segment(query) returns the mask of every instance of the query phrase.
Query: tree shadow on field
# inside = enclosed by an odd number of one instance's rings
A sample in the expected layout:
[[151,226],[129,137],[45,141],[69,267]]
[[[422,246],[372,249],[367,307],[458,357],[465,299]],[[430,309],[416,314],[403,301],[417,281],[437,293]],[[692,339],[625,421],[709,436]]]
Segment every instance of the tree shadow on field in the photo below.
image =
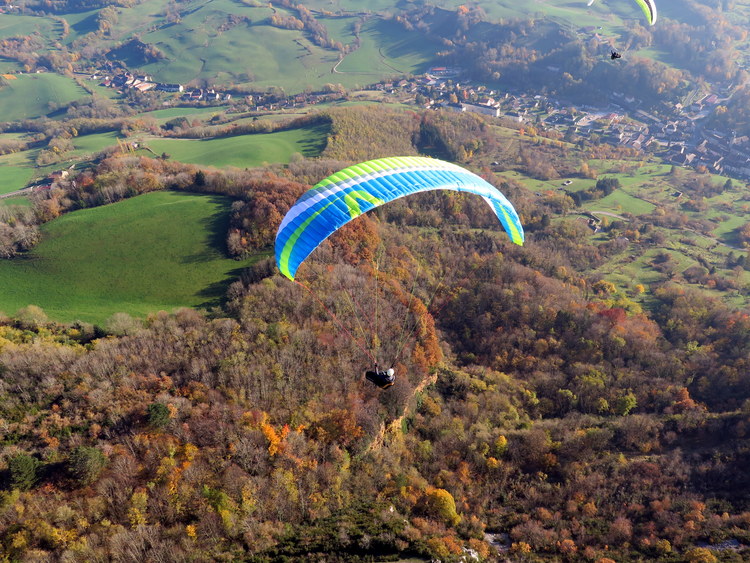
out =
[[302,140],[297,144],[300,146],[302,154],[307,157],[315,157],[320,155],[327,146],[328,135],[331,129],[330,125],[324,124],[326,125],[317,125],[311,129],[311,136]]
[[198,253],[183,257],[180,263],[191,264],[205,262],[216,258],[217,253],[228,258],[226,242],[226,238],[228,233],[230,213],[229,209],[230,199],[221,196],[198,194],[210,198],[209,201],[218,207],[216,212],[202,220],[200,224],[207,234],[205,241],[205,250]]
[[[421,53],[427,61],[434,59],[435,43],[423,34],[419,41],[414,41],[409,34],[403,34],[399,25],[390,21],[380,21],[370,29],[373,37],[380,47],[380,54],[385,57],[391,59],[398,59],[402,57],[409,57],[413,56],[415,47],[423,49]],[[403,37],[407,37],[410,39],[402,40]],[[425,66],[429,66],[428,62]]]
[[98,29],[98,19],[99,15],[98,11],[90,15],[76,23],[71,25],[70,28],[77,34],[81,36]]
[[[196,264],[214,260],[219,256],[226,258],[230,258],[227,251],[226,239],[229,228],[230,211],[231,199],[223,196],[200,194],[209,198],[210,202],[216,205],[216,211],[201,221],[200,224],[206,234],[204,251],[183,258],[181,262],[185,264]],[[196,295],[205,300],[198,305],[198,307],[208,309],[220,306],[224,303],[228,286],[239,278],[247,266],[244,262],[242,266],[232,269],[224,279],[212,283],[198,291]]]
[[197,305],[201,308],[208,309],[221,306],[225,302],[227,287],[233,282],[239,279],[246,266],[230,270],[228,277],[220,281],[215,282],[207,286],[198,292],[197,296],[207,300]]

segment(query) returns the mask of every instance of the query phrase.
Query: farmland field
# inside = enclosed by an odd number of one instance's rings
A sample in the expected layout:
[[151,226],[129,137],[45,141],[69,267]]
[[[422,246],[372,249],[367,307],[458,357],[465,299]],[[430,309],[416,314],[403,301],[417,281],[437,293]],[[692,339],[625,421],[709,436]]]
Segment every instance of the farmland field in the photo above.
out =
[[328,126],[316,126],[264,134],[256,134],[203,140],[150,138],[144,140],[145,144],[157,154],[166,153],[174,160],[188,163],[218,166],[252,167],[261,165],[266,162],[271,163],[288,163],[293,153],[300,153],[306,156],[317,156],[325,146]]
[[[362,44],[359,49],[346,56],[337,69],[340,74],[353,73],[360,76],[359,82],[376,81],[381,77],[409,73],[420,73],[426,71],[439,48],[437,43],[427,39],[417,31],[407,32],[400,26],[394,22],[377,19],[373,19],[362,27],[361,36]],[[366,80],[367,75],[376,77]],[[336,82],[340,81],[337,75]]]
[[69,23],[69,35],[63,40],[67,45],[88,33],[96,31],[98,27],[97,21],[99,10],[89,10],[89,11],[69,13],[62,16]]
[[[188,1],[179,5],[180,19],[172,23],[166,21],[167,1],[157,0],[118,10],[118,18],[108,40],[122,44],[137,33],[143,42],[153,45],[164,57],[154,61],[143,61],[139,54],[125,48],[116,55],[131,68],[150,74],[158,81],[183,83],[203,79],[219,84],[251,85],[255,89],[281,87],[288,93],[300,92],[307,88],[319,89],[327,83],[340,83],[349,88],[403,73],[422,72],[440,46],[417,31],[406,33],[396,24],[375,15],[362,28],[362,48],[349,55],[341,65],[341,74],[331,71],[338,61],[338,52],[314,45],[305,31],[281,29],[270,25],[269,18],[273,15],[294,15],[293,11],[266,4],[251,6],[230,0],[215,0],[208,2]],[[328,28],[331,37],[348,45],[354,41],[353,26],[358,17],[320,17],[319,21]],[[70,34],[64,41],[69,43],[96,28],[96,11],[77,14],[63,14],[70,25]],[[59,24],[48,18],[29,18],[29,25],[45,26],[59,35]]]
[[139,117],[151,118],[162,124],[174,118],[183,116],[188,117],[207,118],[215,114],[221,113],[227,108],[219,107],[175,107],[170,108],[141,113]]
[[2,173],[0,176],[0,195],[12,192],[23,188],[29,181],[31,174],[31,170],[21,166],[8,166],[2,165],[2,159],[0,159],[0,166],[2,166]]
[[19,196],[4,198],[0,198],[0,207],[20,206],[25,207],[31,207],[31,202],[29,198],[23,195]]
[[72,139],[75,149],[71,154],[78,157],[85,156],[91,156],[95,153],[99,152],[108,147],[117,145],[117,141],[120,136],[117,132],[100,133],[80,136]]
[[628,212],[637,215],[648,213],[654,210],[654,205],[633,196],[622,190],[616,190],[615,192],[599,200],[594,201],[586,206],[589,210],[595,211]]
[[58,74],[46,73],[17,75],[16,79],[6,81],[6,86],[0,90],[0,121],[13,121],[34,118],[49,114],[55,107],[67,104],[75,100],[88,97],[87,93],[83,90],[71,79]]
[[[159,51],[162,58],[145,61],[139,53],[125,47],[115,55],[130,68],[152,74],[157,81],[186,83],[195,80],[205,80],[220,85],[236,84],[259,89],[279,87],[291,94],[309,88],[318,89],[327,83],[340,83],[348,88],[377,81],[397,74],[422,72],[443,47],[417,30],[407,32],[383,14],[412,9],[409,4],[398,5],[382,0],[366,3],[359,0],[315,0],[305,5],[318,12],[315,18],[328,29],[330,37],[347,45],[354,43],[353,26],[357,20],[364,21],[361,34],[362,47],[346,56],[336,72],[331,71],[338,61],[338,52],[312,44],[308,31],[282,29],[269,25],[272,15],[292,16],[297,12],[270,3],[223,0],[189,0],[175,4],[165,0],[152,0],[117,9],[117,19],[102,45],[124,45],[135,36]],[[599,27],[599,34],[623,37],[627,26],[644,18],[636,3],[599,2],[590,7],[565,0],[533,0],[523,3],[511,0],[481,1],[476,4],[485,11],[490,21],[544,15],[567,27],[580,29],[583,25]],[[69,23],[69,34],[63,38],[61,23],[47,16],[39,17],[0,13],[0,38],[35,33],[52,49],[57,40],[69,46],[97,29],[98,9],[58,15]],[[699,25],[703,16],[677,0],[660,0],[659,9],[662,16]],[[441,0],[437,5],[453,11],[463,3],[459,0]],[[0,60],[0,72],[19,69],[16,62]],[[669,61],[665,53],[644,49],[640,54]],[[746,8],[738,5],[737,13]]]
[[223,197],[169,192],[155,192],[106,206],[70,213],[43,226],[43,241],[27,256],[9,261],[0,261],[0,310],[11,313],[30,304],[39,305],[53,319],[65,322],[77,320],[101,323],[117,311],[140,316],[163,309],[167,311],[180,306],[209,307],[220,302],[226,288],[247,264],[230,259],[223,252],[228,218],[229,200]]
[[29,35],[34,33],[38,33],[44,37],[49,37],[55,25],[51,19],[31,16],[11,14],[4,14],[0,19],[0,39]]

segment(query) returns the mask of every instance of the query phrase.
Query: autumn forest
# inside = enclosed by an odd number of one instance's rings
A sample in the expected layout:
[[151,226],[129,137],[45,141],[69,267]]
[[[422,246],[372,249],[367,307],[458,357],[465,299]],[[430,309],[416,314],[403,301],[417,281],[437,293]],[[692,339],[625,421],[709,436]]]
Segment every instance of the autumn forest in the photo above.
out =
[[[204,312],[188,309],[156,313],[143,320],[121,314],[106,326],[53,323],[34,307],[0,318],[0,552],[6,561],[399,561],[405,559],[547,561],[744,561],[750,544],[750,396],[750,314],[702,290],[703,285],[676,283],[675,272],[649,289],[648,300],[620,290],[590,269],[624,250],[623,236],[657,246],[646,220],[613,227],[609,239],[593,239],[585,222],[566,214],[581,202],[555,194],[542,199],[484,165],[473,168],[509,195],[528,230],[524,247],[513,246],[482,199],[455,193],[424,194],[395,202],[353,222],[319,248],[300,272],[298,285],[278,275],[271,254],[275,232],[285,212],[309,186],[349,163],[394,154],[432,153],[471,166],[503,147],[482,117],[350,107],[303,118],[332,127],[323,157],[252,169],[214,169],[114,151],[72,180],[34,196],[33,206],[4,219],[1,243],[5,257],[20,256],[38,242],[40,225],[69,211],[106,204],[158,190],[221,194],[233,200],[228,232],[223,233],[227,254],[254,260],[228,288],[221,307]],[[555,139],[537,140],[498,164],[540,175],[561,147]],[[363,380],[371,362],[362,347],[394,362],[398,383],[384,392]],[[636,163],[641,156],[626,150],[616,156]],[[599,191],[616,190],[614,182],[602,182]]]

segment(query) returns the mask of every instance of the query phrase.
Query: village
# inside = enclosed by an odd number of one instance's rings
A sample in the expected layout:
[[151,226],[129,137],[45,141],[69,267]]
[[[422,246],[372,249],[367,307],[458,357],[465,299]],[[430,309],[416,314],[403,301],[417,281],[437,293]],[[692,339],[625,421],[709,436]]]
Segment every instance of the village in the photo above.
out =
[[146,75],[139,75],[121,69],[112,76],[96,72],[88,78],[99,81],[100,85],[121,90],[134,89],[140,92],[152,91],[176,95],[174,103],[222,105],[242,101],[249,111],[261,113],[296,110],[321,103],[354,98],[370,98],[416,105],[424,109],[441,109],[457,112],[472,112],[542,129],[559,131],[565,139],[581,139],[591,142],[630,147],[656,155],[675,165],[686,166],[743,179],[750,179],[750,138],[703,127],[703,122],[730,94],[733,85],[717,86],[718,93],[707,94],[686,105],[675,103],[667,113],[663,109],[658,115],[641,109],[642,101],[614,91],[604,107],[574,105],[552,97],[519,92],[503,92],[462,78],[462,68],[434,67],[423,74],[369,85],[357,94],[347,91],[339,85],[330,85],[323,91],[287,95],[274,91],[249,94],[220,91],[215,88],[189,88],[181,84],[161,83]]
[[720,94],[706,94],[688,105],[674,104],[667,115],[650,113],[640,108],[642,101],[614,91],[605,107],[596,107],[572,104],[546,96],[521,93],[502,92],[468,82],[453,80],[461,73],[456,69],[437,68],[431,70],[416,83],[405,81],[383,86],[390,91],[405,90],[414,94],[415,103],[426,108],[443,108],[452,111],[478,113],[548,130],[558,131],[568,140],[578,138],[591,142],[630,147],[656,155],[675,165],[686,166],[743,179],[750,179],[750,138],[704,127],[703,122],[717,106],[728,99],[733,85],[718,87]]

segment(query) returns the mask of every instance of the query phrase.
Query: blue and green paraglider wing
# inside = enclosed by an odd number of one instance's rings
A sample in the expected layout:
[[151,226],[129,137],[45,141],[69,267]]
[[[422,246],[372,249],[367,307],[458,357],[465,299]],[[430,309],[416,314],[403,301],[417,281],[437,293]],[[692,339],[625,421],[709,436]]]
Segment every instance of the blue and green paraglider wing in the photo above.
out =
[[[650,25],[654,25],[657,19],[657,11],[656,6],[654,0],[634,0],[640,6]],[[588,5],[589,7],[593,4],[595,0],[589,0]]]
[[441,189],[472,193],[482,196],[494,211],[514,243],[521,245],[524,239],[524,234],[518,215],[512,205],[499,190],[478,176],[459,166],[439,160],[425,157],[394,157],[374,160],[348,167],[328,177],[306,192],[292,207],[283,219],[276,236],[275,249],[277,264],[282,274],[293,280],[299,266],[317,246],[338,229],[356,217],[380,205],[414,193]]

